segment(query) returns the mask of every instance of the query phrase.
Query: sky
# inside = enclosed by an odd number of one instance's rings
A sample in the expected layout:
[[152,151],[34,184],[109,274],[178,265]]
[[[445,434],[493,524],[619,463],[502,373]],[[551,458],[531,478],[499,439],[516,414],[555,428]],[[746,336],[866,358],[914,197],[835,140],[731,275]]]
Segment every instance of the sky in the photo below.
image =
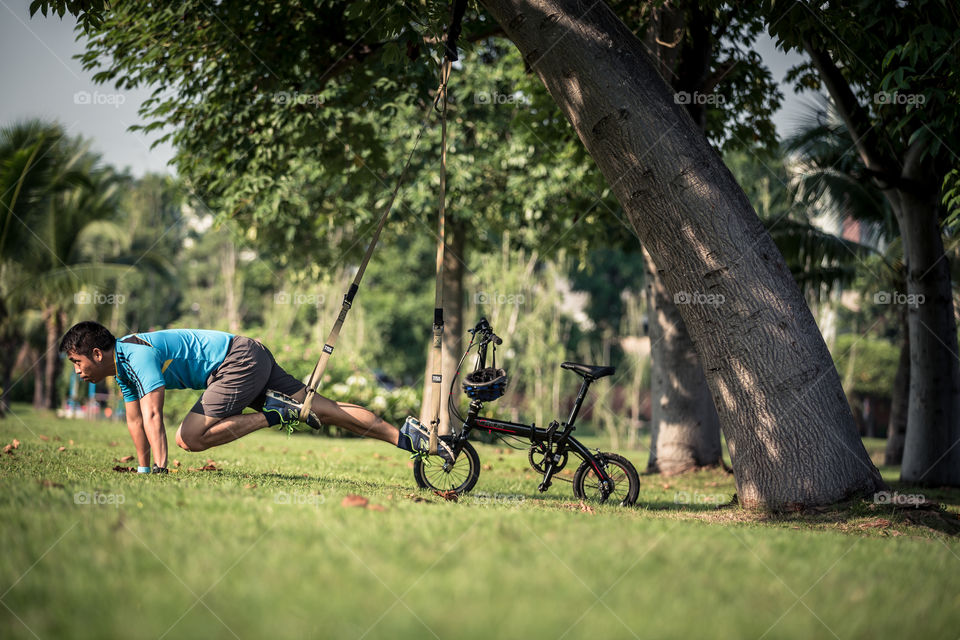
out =
[[[0,87],[4,88],[0,101],[0,126],[8,126],[18,120],[36,117],[60,121],[70,135],[81,135],[93,141],[92,150],[101,154],[106,162],[120,169],[128,168],[135,177],[150,172],[173,172],[167,165],[173,154],[172,146],[164,144],[150,149],[159,133],[145,134],[128,130],[131,125],[144,124],[138,114],[139,105],[150,96],[147,89],[117,91],[112,86],[94,84],[92,71],[85,71],[74,56],[84,51],[83,42],[77,42],[74,30],[75,21],[68,13],[62,21],[57,17],[29,16],[29,0],[0,0],[0,57],[4,62],[0,70]],[[794,128],[805,105],[813,101],[810,95],[797,96],[782,80],[788,68],[801,59],[796,55],[787,55],[777,50],[770,37],[763,37],[757,44],[757,50],[769,67],[785,96],[783,106],[773,118],[781,137]]]

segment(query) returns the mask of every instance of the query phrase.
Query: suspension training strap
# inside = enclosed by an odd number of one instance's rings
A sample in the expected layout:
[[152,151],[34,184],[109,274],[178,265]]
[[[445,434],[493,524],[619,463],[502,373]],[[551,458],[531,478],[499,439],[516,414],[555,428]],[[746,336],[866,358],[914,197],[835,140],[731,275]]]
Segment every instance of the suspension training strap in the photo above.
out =
[[[444,57],[441,66],[441,76],[439,97],[436,108],[440,112],[441,130],[440,184],[437,251],[436,256],[436,276],[435,303],[433,331],[432,366],[431,382],[432,386],[432,418],[430,422],[429,452],[433,455],[437,454],[442,388],[442,361],[444,320],[443,319],[443,269],[445,242],[445,201],[446,179],[447,125],[446,113],[447,101],[447,85],[452,65],[448,57]],[[425,416],[420,420],[423,425]]]
[[300,411],[299,418],[302,422],[307,422],[312,406],[312,402],[330,357],[334,350],[342,327],[356,295],[366,268],[376,246],[384,226],[394,205],[400,189],[405,179],[414,154],[428,124],[430,113],[439,103],[442,93],[445,101],[445,83],[436,90],[434,98],[425,110],[423,121],[388,203],[380,218],[372,239],[360,264],[354,280],[344,298],[341,309],[324,345],[319,359],[307,383],[307,393]]

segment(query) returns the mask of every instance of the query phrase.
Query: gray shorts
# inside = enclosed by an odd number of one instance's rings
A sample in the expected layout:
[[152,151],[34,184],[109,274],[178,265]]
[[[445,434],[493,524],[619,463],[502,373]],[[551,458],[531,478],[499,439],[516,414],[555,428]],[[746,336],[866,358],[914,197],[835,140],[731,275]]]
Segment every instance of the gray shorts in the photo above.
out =
[[222,418],[240,414],[246,406],[260,411],[264,404],[266,390],[273,390],[288,395],[292,395],[306,388],[304,384],[278,366],[269,350],[258,341],[242,336],[234,336],[224,361],[207,379],[207,387],[191,411],[210,417]]

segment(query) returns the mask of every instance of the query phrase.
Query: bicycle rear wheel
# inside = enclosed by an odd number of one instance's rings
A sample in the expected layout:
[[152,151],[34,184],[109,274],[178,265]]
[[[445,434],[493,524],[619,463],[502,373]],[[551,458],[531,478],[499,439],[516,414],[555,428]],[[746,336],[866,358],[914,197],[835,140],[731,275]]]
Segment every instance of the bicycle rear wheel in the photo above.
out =
[[442,492],[453,491],[459,494],[469,492],[475,485],[478,479],[480,470],[480,463],[478,454],[469,441],[465,441],[457,458],[452,464],[446,465],[440,456],[430,456],[416,459],[414,463],[414,476],[418,487]]
[[602,465],[612,481],[614,486],[610,494],[604,499],[600,484],[600,479],[592,464],[587,459],[582,463],[575,473],[573,480],[574,495],[578,498],[602,502],[609,501],[622,506],[629,506],[635,504],[639,491],[639,476],[633,464],[625,458],[616,454],[603,452],[594,457]]

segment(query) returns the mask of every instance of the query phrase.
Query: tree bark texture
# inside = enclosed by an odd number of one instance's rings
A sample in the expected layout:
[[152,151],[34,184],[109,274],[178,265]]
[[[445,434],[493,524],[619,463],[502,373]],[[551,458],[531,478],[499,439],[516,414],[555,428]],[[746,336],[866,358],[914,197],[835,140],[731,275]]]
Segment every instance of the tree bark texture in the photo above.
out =
[[732,458],[739,500],[744,506],[786,509],[830,503],[875,491],[885,486],[859,439],[837,372],[813,318],[781,255],[731,174],[655,70],[642,45],[603,3],[580,3],[573,0],[486,0],[482,2],[518,47],[529,67],[538,74],[598,165],[659,270],[670,295],[683,291],[699,294],[679,311],[701,356]]
[[58,351],[58,345],[60,338],[64,331],[64,322],[63,313],[55,307],[48,307],[42,311],[46,330],[46,351],[44,357],[44,392],[41,403],[43,408],[56,409],[58,403],[57,390],[57,381],[61,367],[60,355]]
[[[721,459],[721,447],[719,418],[696,351],[677,307],[659,277],[652,277],[648,279],[651,337],[651,424],[657,435],[652,440],[647,470],[660,472],[665,475],[674,475],[705,466],[718,466]],[[648,272],[657,270],[648,253],[644,251]]]
[[900,354],[892,391],[891,408],[887,431],[887,438],[884,463],[893,466],[902,465],[903,453],[907,423],[910,376],[910,358],[909,335],[905,316],[902,322],[902,336]]
[[897,196],[907,271],[907,309],[910,345],[910,368],[908,414],[901,470],[901,481],[936,486],[960,486],[960,371],[957,358],[957,337],[948,260],[944,256],[936,205],[901,191]]
[[[464,303],[464,290],[463,285],[466,267],[465,244],[465,226],[452,217],[445,222],[445,234],[443,292],[444,324],[442,362],[442,374],[439,434],[450,434],[448,403],[450,385],[453,380],[457,364],[465,346],[463,339],[465,331],[463,320]],[[422,398],[421,416],[431,417],[433,409],[432,397],[433,385],[428,384]],[[425,380],[429,380],[432,373],[429,351],[425,371]]]
[[[673,475],[706,466],[717,466],[722,461],[719,420],[700,360],[686,327],[648,252],[644,251],[648,289],[651,293],[649,322],[659,337],[651,340],[651,443],[647,471]],[[707,80],[712,54],[712,32],[709,17],[698,8],[696,2],[690,2],[690,22],[686,23],[685,12],[680,4],[672,1],[652,10],[650,24],[643,37],[646,50],[654,57],[660,76],[676,91],[691,94],[708,93]],[[702,132],[706,124],[704,104],[688,100],[684,107]],[[689,44],[684,37],[689,32]]]
[[[902,238],[907,277],[908,328],[911,358],[906,430],[900,480],[918,484],[960,486],[960,366],[957,359],[958,347],[949,265],[944,254],[939,222],[937,196],[940,186],[939,179],[925,161],[926,141],[918,138],[896,158],[880,138],[883,128],[872,125],[864,107],[860,104],[844,76],[827,51],[807,39],[804,45],[855,141],[857,150],[867,169],[874,174],[894,212]],[[906,137],[912,132],[902,130],[898,135]]]

